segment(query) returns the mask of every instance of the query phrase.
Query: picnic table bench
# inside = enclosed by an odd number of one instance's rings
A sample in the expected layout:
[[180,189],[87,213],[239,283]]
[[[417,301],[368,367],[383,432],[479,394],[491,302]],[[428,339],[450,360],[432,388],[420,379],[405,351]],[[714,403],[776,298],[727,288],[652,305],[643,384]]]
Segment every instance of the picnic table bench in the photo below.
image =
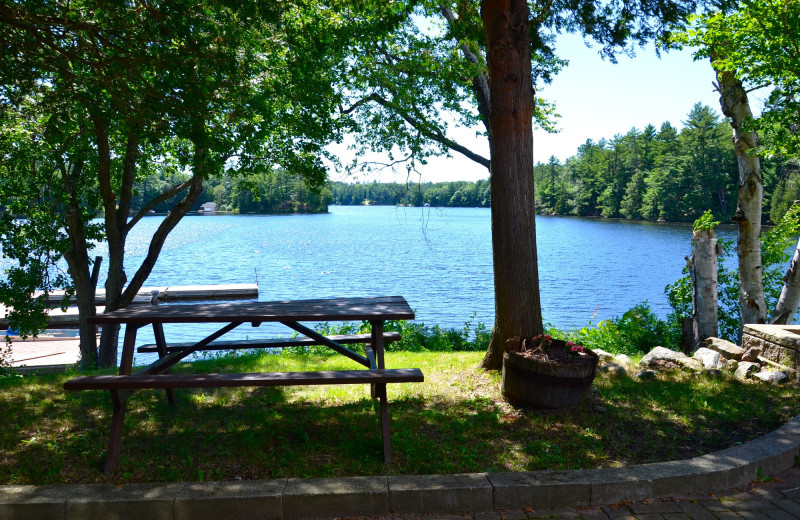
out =
[[[113,473],[118,461],[127,400],[138,389],[165,389],[168,401],[174,403],[173,390],[179,388],[353,384],[370,384],[373,398],[377,399],[383,445],[384,463],[391,463],[388,408],[386,386],[390,383],[424,382],[423,373],[417,368],[386,369],[384,359],[384,344],[401,339],[398,333],[383,331],[384,320],[414,319],[414,314],[405,299],[399,296],[352,298],[264,302],[249,302],[131,307],[92,317],[88,322],[99,325],[125,325],[122,353],[118,375],[79,376],[64,382],[65,390],[108,390],[114,403],[105,468],[105,473]],[[184,358],[198,351],[289,346],[294,345],[324,345],[364,366],[361,370],[290,372],[203,374],[170,374],[169,370]],[[266,322],[279,322],[304,336],[292,338],[261,340],[215,341],[241,324],[250,323],[255,327]],[[163,327],[167,323],[226,323],[219,330],[196,342],[167,343]],[[370,334],[326,336],[300,323],[300,322],[369,321],[371,328]],[[152,325],[156,344],[139,347],[139,352],[155,352],[159,356],[156,361],[134,374],[132,368],[137,329]],[[355,352],[344,345],[362,342],[365,346],[365,355]]]

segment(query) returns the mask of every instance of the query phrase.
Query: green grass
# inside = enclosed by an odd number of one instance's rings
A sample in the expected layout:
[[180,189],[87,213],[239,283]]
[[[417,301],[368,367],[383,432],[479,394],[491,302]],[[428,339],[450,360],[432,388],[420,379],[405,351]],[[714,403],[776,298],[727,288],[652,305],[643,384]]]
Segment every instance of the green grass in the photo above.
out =
[[[119,467],[112,477],[98,471],[107,446],[111,404],[107,391],[63,392],[62,384],[71,374],[0,380],[0,484],[22,484],[220,480],[391,474],[421,474],[604,467],[687,458],[738,444],[776,428],[800,412],[795,386],[774,387],[758,383],[743,383],[727,377],[713,379],[676,373],[656,381],[642,382],[599,374],[591,397],[574,409],[552,412],[516,410],[502,400],[498,373],[486,373],[477,368],[482,352],[414,353],[393,352],[386,355],[389,368],[420,367],[425,375],[426,383],[389,385],[393,465],[383,466],[379,425],[366,385],[307,387],[178,390],[176,407],[167,405],[163,391],[141,391],[130,398]],[[248,354],[184,364],[177,371],[231,372],[350,369],[359,367],[341,356]],[[599,404],[608,410],[603,413],[594,410]]]

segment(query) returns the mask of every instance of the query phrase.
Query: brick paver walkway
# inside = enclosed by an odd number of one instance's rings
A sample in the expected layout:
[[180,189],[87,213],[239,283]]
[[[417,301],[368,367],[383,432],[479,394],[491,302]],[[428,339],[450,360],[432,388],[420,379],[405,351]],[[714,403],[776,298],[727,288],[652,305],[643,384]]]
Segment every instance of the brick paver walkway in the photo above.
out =
[[794,520],[800,520],[800,468],[794,467],[764,482],[753,483],[743,488],[717,494],[684,496],[608,505],[597,508],[574,508],[558,510],[538,510],[531,508],[498,512],[478,512],[466,516],[454,515],[396,515],[376,520],[454,520],[458,519],[487,520],[521,520],[544,519],[585,520]]

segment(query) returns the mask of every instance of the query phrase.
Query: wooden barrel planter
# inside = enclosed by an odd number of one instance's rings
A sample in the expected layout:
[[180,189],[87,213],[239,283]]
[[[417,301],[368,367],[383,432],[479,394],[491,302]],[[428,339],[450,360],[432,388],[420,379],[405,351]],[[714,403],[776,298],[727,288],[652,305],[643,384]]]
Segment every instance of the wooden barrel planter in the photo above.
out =
[[[504,353],[502,372],[502,392],[509,403],[518,407],[554,408],[570,407],[578,404],[590,388],[596,373],[598,356],[587,348],[584,353],[591,358],[581,363],[561,363],[535,357],[529,357],[513,351]],[[566,349],[565,341],[553,340],[550,349]]]

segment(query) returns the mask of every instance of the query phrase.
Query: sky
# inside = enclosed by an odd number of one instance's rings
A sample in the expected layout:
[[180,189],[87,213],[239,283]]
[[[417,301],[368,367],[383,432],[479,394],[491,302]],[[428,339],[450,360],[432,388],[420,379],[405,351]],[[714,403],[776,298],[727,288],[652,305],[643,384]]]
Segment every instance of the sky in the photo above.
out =
[[[559,133],[551,134],[534,129],[534,162],[547,162],[552,155],[562,162],[576,153],[578,147],[589,139],[596,142],[602,138],[610,139],[616,134],[626,134],[633,126],[641,130],[649,123],[658,127],[666,120],[679,129],[694,104],[700,102],[719,111],[719,96],[713,89],[714,73],[707,59],[694,62],[691,50],[665,52],[658,58],[652,48],[636,49],[636,57],[619,56],[617,65],[602,59],[598,53],[599,47],[590,48],[577,35],[560,35],[555,48],[560,57],[569,60],[569,65],[556,76],[551,85],[540,86],[536,94],[556,104],[556,111],[562,116],[558,122]],[[408,178],[405,169],[397,172],[383,171],[362,175],[356,180],[331,175],[332,180],[394,182],[437,182],[463,180],[472,181],[488,178],[488,170],[456,153],[451,157],[432,158],[427,165],[418,167],[419,174]],[[488,157],[488,145],[485,140],[476,138],[474,129],[459,129],[452,134],[459,142]],[[754,109],[760,105],[760,98],[756,92],[749,97]],[[343,146],[336,149],[343,159],[349,158]]]

